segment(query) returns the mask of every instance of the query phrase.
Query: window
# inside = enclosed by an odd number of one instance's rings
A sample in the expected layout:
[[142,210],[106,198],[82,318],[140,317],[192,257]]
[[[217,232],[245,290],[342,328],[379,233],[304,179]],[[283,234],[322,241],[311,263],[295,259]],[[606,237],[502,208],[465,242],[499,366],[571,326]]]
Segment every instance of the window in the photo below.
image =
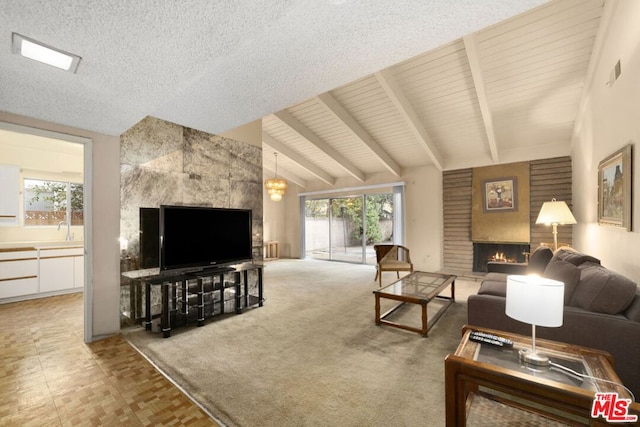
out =
[[24,179],[24,226],[39,226],[56,225],[63,221],[70,219],[72,225],[83,225],[83,185],[76,183],[30,179]]

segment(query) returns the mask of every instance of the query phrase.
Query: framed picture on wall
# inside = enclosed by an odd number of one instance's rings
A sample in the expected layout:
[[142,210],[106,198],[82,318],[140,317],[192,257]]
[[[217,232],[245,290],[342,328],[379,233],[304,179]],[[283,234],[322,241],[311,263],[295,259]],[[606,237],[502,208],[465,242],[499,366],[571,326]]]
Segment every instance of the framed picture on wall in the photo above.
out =
[[484,180],[482,188],[483,192],[483,212],[496,212],[513,211],[517,210],[517,181],[516,177],[504,177],[500,178]]
[[632,144],[628,144],[622,148],[601,161],[598,166],[598,223],[601,225],[613,226],[622,228],[631,232],[632,162]]

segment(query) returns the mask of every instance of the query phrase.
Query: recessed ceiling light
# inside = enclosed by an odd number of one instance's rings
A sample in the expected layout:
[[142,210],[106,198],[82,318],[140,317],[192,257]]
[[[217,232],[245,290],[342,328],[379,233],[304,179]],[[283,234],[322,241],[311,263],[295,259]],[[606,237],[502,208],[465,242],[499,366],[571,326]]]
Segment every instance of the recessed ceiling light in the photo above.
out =
[[75,73],[78,67],[81,57],[52,47],[16,33],[12,33],[12,51],[23,56],[67,71]]

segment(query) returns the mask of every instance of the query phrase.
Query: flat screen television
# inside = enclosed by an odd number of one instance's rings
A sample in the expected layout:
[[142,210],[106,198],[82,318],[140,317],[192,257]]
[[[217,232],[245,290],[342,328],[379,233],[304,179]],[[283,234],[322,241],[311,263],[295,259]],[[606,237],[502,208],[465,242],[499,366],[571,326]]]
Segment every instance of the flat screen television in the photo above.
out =
[[141,207],[139,210],[140,227],[139,231],[140,253],[140,268],[144,269],[153,268],[158,268],[160,251],[159,246],[160,237],[159,224],[159,208],[151,208]]
[[245,209],[236,209],[161,205],[160,210],[159,222],[160,240],[160,273],[173,273],[177,271],[194,271],[252,260],[252,211]]

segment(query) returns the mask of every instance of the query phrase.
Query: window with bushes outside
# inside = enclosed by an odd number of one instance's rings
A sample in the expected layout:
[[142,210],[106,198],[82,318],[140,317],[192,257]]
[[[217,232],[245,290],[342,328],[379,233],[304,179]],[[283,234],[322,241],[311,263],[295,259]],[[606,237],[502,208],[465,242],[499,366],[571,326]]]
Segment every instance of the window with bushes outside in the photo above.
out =
[[72,226],[83,225],[83,185],[77,183],[31,179],[24,179],[24,226],[46,226],[57,225],[64,220],[65,223],[69,217]]

